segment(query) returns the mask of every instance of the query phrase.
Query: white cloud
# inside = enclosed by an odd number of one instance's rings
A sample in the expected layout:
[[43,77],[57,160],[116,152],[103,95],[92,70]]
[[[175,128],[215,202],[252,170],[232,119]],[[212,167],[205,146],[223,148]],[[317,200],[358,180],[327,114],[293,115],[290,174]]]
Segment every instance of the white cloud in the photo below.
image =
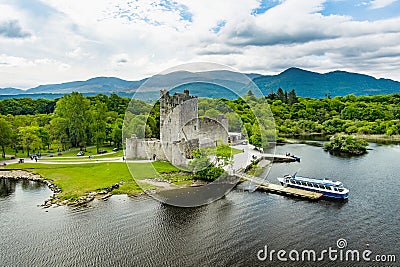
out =
[[[325,0],[300,1],[296,0],[277,1],[275,6],[255,16],[251,12],[261,4],[258,0],[206,0],[202,1],[188,0],[169,1],[165,0],[118,1],[100,0],[40,0],[41,5],[48,5],[50,12],[44,16],[33,16],[29,5],[15,6],[11,0],[0,0],[0,9],[10,16],[1,20],[15,19],[22,30],[31,33],[31,38],[0,38],[0,73],[1,87],[21,85],[25,87],[49,83],[86,79],[98,76],[114,76],[129,80],[140,79],[181,63],[200,61],[209,61],[229,65],[242,71],[268,73],[276,73],[293,66],[319,71],[327,71],[339,69],[392,78],[400,80],[400,56],[397,52],[400,41],[400,16],[376,21],[356,21],[349,16],[337,15],[323,15]],[[219,24],[219,31],[214,30]],[[23,76],[24,81],[17,81]]]
[[369,4],[371,9],[378,9],[386,7],[392,4],[398,0],[372,0]]

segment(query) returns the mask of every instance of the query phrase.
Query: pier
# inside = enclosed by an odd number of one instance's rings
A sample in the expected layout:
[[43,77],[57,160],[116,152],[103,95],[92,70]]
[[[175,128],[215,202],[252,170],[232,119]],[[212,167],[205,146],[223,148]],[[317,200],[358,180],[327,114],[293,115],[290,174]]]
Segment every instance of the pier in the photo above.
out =
[[270,183],[260,178],[241,173],[234,174],[244,181],[240,186],[241,189],[252,192],[256,190],[260,190],[268,192],[277,194],[291,196],[311,200],[317,200],[321,198],[322,194],[317,192],[313,192],[305,190],[295,188],[287,187],[281,185]]

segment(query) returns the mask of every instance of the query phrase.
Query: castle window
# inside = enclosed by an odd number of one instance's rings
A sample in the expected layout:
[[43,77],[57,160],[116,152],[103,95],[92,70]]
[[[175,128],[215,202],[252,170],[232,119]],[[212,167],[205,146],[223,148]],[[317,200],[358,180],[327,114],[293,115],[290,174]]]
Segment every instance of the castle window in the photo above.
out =
[[194,126],[194,130],[197,130],[197,126],[195,124]]

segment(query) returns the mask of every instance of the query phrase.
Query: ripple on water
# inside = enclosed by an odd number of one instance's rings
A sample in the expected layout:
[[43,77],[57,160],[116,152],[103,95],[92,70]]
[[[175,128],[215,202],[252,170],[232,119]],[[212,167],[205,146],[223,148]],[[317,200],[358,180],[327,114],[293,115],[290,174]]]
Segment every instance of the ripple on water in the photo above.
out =
[[[110,265],[151,266],[269,266],[270,262],[259,262],[255,254],[266,245],[272,249],[314,249],[319,251],[330,246],[335,247],[337,239],[346,238],[350,248],[364,248],[367,242],[375,253],[396,253],[395,249],[399,247],[400,219],[399,196],[400,180],[397,175],[399,146],[376,146],[365,156],[348,159],[338,158],[325,152],[321,148],[302,145],[286,145],[277,149],[283,152],[290,152],[301,157],[301,163],[273,165],[269,180],[274,181],[276,176],[300,170],[300,174],[317,177],[329,177],[341,180],[350,190],[350,200],[345,203],[325,201],[312,202],[261,192],[252,193],[233,191],[222,199],[204,207],[182,209],[161,204],[146,196],[137,197],[113,196],[107,201],[95,201],[86,208],[76,209],[62,207],[45,209],[36,207],[51,195],[51,191],[42,186],[24,185],[18,181],[8,187],[9,193],[0,197],[0,262],[6,266],[106,266]],[[314,266],[311,264],[290,262],[279,266]],[[324,266],[346,266],[345,263],[324,262]],[[364,266],[360,263],[353,266]]]

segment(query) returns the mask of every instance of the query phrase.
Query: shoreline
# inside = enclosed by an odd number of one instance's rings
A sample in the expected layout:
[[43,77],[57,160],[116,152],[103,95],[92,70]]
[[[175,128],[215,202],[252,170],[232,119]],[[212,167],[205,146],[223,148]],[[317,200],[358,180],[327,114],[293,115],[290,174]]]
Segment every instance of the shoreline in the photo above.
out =
[[[20,169],[11,169],[13,170],[5,169],[0,169],[0,179],[21,180],[25,180],[29,181],[38,182],[46,185],[53,193],[49,199],[45,200],[43,204],[38,206],[45,208],[49,208],[54,205],[63,206],[61,205],[72,206],[81,206],[86,204],[97,198],[105,201],[112,196],[111,191],[119,187],[121,183],[114,184],[107,188],[106,188],[99,192],[90,192],[80,197],[76,200],[67,199],[63,200],[57,196],[62,192],[51,180],[45,178],[40,175]],[[143,193],[139,193],[139,195]]]

